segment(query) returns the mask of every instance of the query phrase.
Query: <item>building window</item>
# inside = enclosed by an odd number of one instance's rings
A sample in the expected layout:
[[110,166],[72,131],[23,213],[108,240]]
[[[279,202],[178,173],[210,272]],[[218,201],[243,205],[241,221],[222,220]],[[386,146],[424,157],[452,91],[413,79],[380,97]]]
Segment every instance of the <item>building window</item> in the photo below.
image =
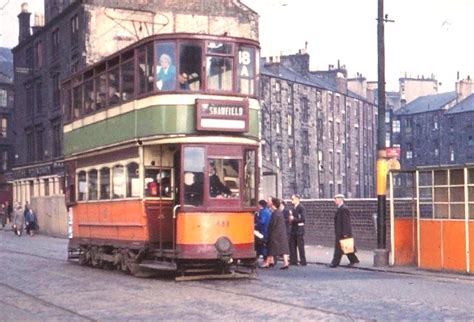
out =
[[36,111],[38,114],[42,112],[42,103],[43,105],[42,98],[42,84],[41,82],[37,82],[35,85],[35,101]]
[[1,120],[1,124],[0,133],[1,137],[7,137],[8,124],[8,120],[7,117],[2,117]]
[[302,117],[302,121],[304,122],[308,122],[309,120],[309,106],[307,97],[302,97],[301,99]]
[[50,195],[49,184],[49,179],[44,179],[44,196],[48,196]]
[[411,144],[407,144],[406,159],[408,160],[413,158],[413,153]]
[[468,135],[468,146],[474,146],[474,136],[472,135]]
[[30,47],[26,49],[25,56],[25,64],[28,69],[32,70],[34,67],[34,48],[32,47]]
[[59,42],[59,29],[57,29],[53,31],[51,35],[51,39],[52,45],[51,43],[52,50],[52,54],[53,58],[57,58],[59,55],[59,47],[60,49]]
[[307,163],[303,164],[303,177],[304,187],[306,188],[310,188],[310,177],[309,164],[305,164]]
[[386,112],[385,113],[385,123],[388,124],[391,122],[391,113],[392,112],[388,111]]
[[37,128],[36,131],[36,149],[37,147],[36,154],[36,160],[39,161],[43,160],[45,154],[43,141],[44,139],[44,129],[42,128]]
[[60,78],[59,73],[55,74],[54,74],[52,78],[52,97],[53,109],[59,109],[60,105]]
[[53,149],[53,157],[57,157],[61,156],[61,127],[60,123],[54,123],[52,129]]
[[279,81],[278,80],[275,84],[275,99],[277,103],[280,103],[281,101],[281,85]]
[[435,147],[434,152],[435,157],[438,157],[439,155],[439,150],[440,149],[436,148]]
[[0,89],[0,107],[6,107],[7,105],[8,98],[8,94],[6,90],[4,89]]
[[277,112],[275,116],[275,129],[277,135],[278,133],[278,136],[281,132],[281,113],[279,112]]
[[80,16],[76,15],[71,19],[70,27],[71,25],[71,42],[73,46],[73,47],[77,45],[79,40],[79,17]]
[[43,49],[42,42],[40,41],[38,41],[35,46],[35,67],[38,69],[42,67],[43,65]]
[[400,133],[400,120],[394,120],[392,124],[392,129],[393,133]]
[[34,113],[34,89],[31,83],[25,86],[26,100],[26,115],[30,117],[32,117]]
[[302,149],[303,155],[309,155],[309,135],[307,130],[303,130],[302,133]]
[[293,116],[290,114],[288,114],[288,135],[289,137],[293,136]]
[[293,148],[288,148],[288,168],[291,169],[293,168],[294,164],[294,153]]
[[433,118],[433,129],[436,130],[438,129],[439,124],[438,124],[439,122],[438,115],[434,115]]
[[27,162],[31,162],[34,161],[34,154],[35,150],[34,149],[35,145],[34,144],[34,137],[32,129],[30,128],[25,131],[26,142],[27,150],[27,154],[26,156]]
[[9,151],[5,150],[3,152],[2,150],[1,161],[1,168],[4,172],[5,171],[8,169],[8,152]]
[[450,156],[450,161],[453,162],[455,161],[455,155],[454,146],[452,144],[449,146]]

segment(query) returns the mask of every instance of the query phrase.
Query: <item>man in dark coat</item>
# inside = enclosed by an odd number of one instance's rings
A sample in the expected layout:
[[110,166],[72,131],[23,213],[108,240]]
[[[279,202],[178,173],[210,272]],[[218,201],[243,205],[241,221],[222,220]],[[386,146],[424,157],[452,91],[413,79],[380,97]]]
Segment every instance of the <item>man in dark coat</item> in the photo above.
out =
[[[352,232],[350,217],[350,213],[349,209],[345,206],[344,201],[344,195],[339,194],[334,197],[334,204],[338,207],[334,217],[335,231],[335,248],[333,258],[331,263],[328,267],[334,268],[339,266],[343,253],[340,243],[341,239],[353,237]],[[349,267],[360,262],[355,254],[355,248],[354,253],[350,253],[346,254],[350,262]]]
[[290,213],[289,219],[290,223],[290,242],[289,240],[290,248],[290,265],[297,265],[298,261],[297,250],[298,250],[300,261],[300,265],[305,266],[307,265],[305,254],[304,234],[305,232],[304,228],[305,222],[305,211],[304,207],[300,204],[300,196],[296,194],[292,196],[292,201],[294,208]]

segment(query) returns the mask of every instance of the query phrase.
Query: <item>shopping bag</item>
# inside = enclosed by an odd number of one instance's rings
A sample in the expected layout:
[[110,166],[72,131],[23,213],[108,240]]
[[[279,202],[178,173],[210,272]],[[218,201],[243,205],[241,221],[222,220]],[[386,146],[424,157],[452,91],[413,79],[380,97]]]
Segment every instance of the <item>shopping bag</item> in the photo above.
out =
[[346,254],[354,253],[354,240],[352,237],[350,238],[341,239],[339,242],[343,253]]

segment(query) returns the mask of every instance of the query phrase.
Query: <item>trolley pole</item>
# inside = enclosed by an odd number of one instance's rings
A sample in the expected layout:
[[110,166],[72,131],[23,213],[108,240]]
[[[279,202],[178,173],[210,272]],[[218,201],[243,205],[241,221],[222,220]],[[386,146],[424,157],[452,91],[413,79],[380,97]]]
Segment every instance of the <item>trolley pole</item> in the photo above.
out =
[[384,15],[384,0],[378,0],[377,32],[378,66],[378,118],[377,141],[376,187],[377,197],[377,248],[374,253],[374,266],[388,266],[389,251],[386,248],[386,193],[388,166],[386,157],[385,134],[385,109],[386,103],[385,80],[385,59],[384,36],[384,23],[388,21]]

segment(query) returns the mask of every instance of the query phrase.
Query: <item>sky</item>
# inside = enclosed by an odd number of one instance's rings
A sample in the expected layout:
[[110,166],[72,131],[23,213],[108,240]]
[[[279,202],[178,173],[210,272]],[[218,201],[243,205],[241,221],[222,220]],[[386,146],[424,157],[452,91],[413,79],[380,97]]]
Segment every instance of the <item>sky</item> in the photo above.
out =
[[[311,70],[326,70],[329,64],[336,65],[338,61],[347,68],[349,77],[355,77],[359,72],[370,81],[377,81],[377,0],[241,0],[260,14],[260,41],[262,49],[262,56],[273,56],[296,53],[308,43],[307,50],[310,55]],[[387,90],[398,91],[398,78],[403,77],[429,77],[433,75],[441,84],[439,88],[440,92],[453,91],[458,71],[461,78],[474,77],[474,43],[470,36],[474,26],[474,0],[384,0],[385,12],[393,22],[385,24],[385,53]],[[21,3],[27,1],[33,18],[35,12],[43,12],[43,0],[0,0],[0,47],[14,47],[18,41],[18,19]]]
[[[275,56],[295,53],[304,48],[307,41],[311,68],[318,70],[327,69],[329,64],[336,65],[338,60],[347,68],[349,77],[355,77],[357,72],[363,75],[370,81],[377,81],[377,0],[241,0],[260,14],[260,41],[262,49],[262,56]],[[441,83],[439,92],[454,91],[458,70],[461,78],[474,77],[474,43],[470,36],[474,28],[474,0],[384,0],[384,11],[393,22],[385,24],[385,53],[387,90],[397,91],[399,77],[434,77]]]

